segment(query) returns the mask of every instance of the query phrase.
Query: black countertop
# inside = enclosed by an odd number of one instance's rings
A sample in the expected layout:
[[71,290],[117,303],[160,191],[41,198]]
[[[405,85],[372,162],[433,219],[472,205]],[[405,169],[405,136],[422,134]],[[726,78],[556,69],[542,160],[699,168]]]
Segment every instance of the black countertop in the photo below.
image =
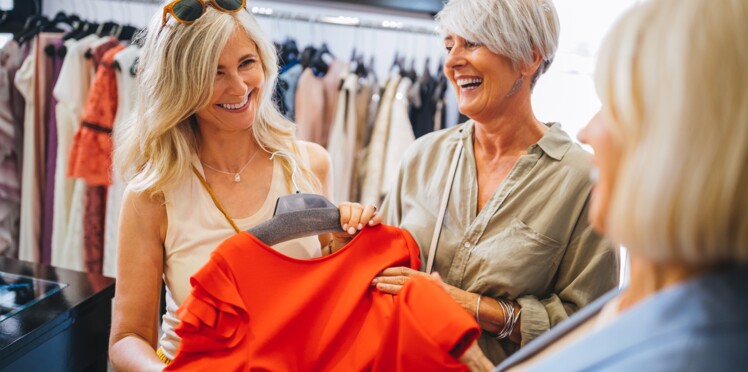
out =
[[114,294],[114,279],[95,274],[86,273],[52,267],[40,264],[0,257],[0,271],[8,273],[64,283],[68,286],[46,298],[0,322],[0,366],[36,343],[44,342],[43,338],[47,338],[72,326],[75,322],[79,315],[92,311],[93,307],[102,301],[110,301]]

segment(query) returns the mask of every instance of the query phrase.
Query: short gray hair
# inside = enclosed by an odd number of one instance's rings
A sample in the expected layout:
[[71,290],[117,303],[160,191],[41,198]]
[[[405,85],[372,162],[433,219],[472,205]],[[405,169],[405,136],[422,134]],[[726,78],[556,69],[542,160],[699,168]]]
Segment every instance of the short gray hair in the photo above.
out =
[[541,74],[547,71],[555,56],[558,44],[560,29],[558,15],[551,0],[450,0],[436,16],[440,31],[445,37],[447,33],[453,33],[468,40],[481,43],[494,53],[507,57],[512,61],[515,67],[530,65],[533,61],[533,54],[536,50],[542,56],[542,62],[532,81],[533,86]]

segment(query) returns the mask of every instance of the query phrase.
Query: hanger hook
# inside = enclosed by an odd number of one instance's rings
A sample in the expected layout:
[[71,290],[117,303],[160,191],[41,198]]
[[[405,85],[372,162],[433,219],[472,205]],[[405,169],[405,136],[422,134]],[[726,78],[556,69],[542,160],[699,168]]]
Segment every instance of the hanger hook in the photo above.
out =
[[290,161],[292,165],[292,172],[291,179],[296,193],[300,193],[300,190],[297,184],[295,179],[296,173],[298,169],[297,164],[295,160],[292,156],[290,156],[283,151],[276,151],[271,154],[270,160],[273,160],[276,155],[284,156],[288,158]]

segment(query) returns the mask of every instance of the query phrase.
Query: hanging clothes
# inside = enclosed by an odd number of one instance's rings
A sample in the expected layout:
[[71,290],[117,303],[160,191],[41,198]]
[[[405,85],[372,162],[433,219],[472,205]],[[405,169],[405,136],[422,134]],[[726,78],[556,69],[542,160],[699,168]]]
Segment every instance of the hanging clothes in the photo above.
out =
[[408,106],[407,93],[412,84],[410,78],[392,75],[383,96],[367,153],[367,158],[365,170],[366,174],[363,184],[361,199],[363,203],[379,205],[397,174],[402,156],[415,139],[408,116]]
[[341,61],[334,60],[328,65],[328,69],[324,76],[320,78],[315,75],[312,68],[306,68],[299,79],[295,102],[296,111],[297,137],[303,140],[313,142],[327,148],[330,130],[335,114],[341,79],[347,74],[347,64]]
[[295,121],[295,107],[296,93],[299,79],[304,69],[300,64],[298,59],[294,59],[287,64],[279,76],[279,80],[284,85],[285,89],[281,93],[281,97],[285,110],[284,115],[290,120]]
[[436,110],[437,102],[434,96],[434,92],[436,88],[436,82],[427,71],[413,83],[408,93],[408,97],[411,104],[408,113],[410,121],[412,125],[412,130],[416,138],[432,132],[434,127],[434,117]]
[[80,40],[70,39],[65,42],[66,52],[59,78],[53,93],[58,102],[56,110],[57,116],[58,146],[55,173],[54,208],[52,238],[52,265],[73,270],[84,271],[83,217],[84,213],[85,180],[66,177],[70,152],[74,136],[80,126],[80,120],[94,75],[93,61],[85,56],[86,52],[101,39],[95,35],[89,35]]
[[296,137],[301,140],[319,143],[322,137],[321,133],[323,126],[324,117],[322,108],[324,107],[324,85],[322,81],[316,77],[310,68],[305,68],[298,80],[295,102],[295,115],[297,127]]
[[330,132],[335,115],[336,108],[338,101],[342,79],[348,74],[348,63],[338,60],[334,60],[329,64],[327,72],[322,79],[324,88],[324,97],[323,126],[321,129],[321,136],[318,143],[324,147],[328,144]]
[[21,188],[22,149],[25,102],[23,97],[15,85],[15,76],[28,55],[30,50],[29,44],[20,45],[14,41],[10,41],[0,51],[0,255],[14,258],[18,258]]
[[[115,61],[119,67],[116,71],[116,79],[118,103],[116,116],[113,125],[113,131],[118,132],[125,130],[124,126],[130,124],[129,117],[135,113],[136,108],[137,86],[136,75],[132,73],[130,68],[140,55],[141,49],[135,45],[131,45],[114,56]],[[125,185],[116,172],[111,172],[112,182],[107,191],[106,210],[104,229],[104,238],[103,275],[112,277],[116,277],[116,258],[117,236],[122,199],[125,189]],[[118,137],[114,136],[115,142]]]
[[[176,331],[183,339],[176,357],[166,370],[190,369],[307,371],[396,370],[414,366],[407,361],[429,370],[467,370],[456,359],[479,334],[476,322],[442,290],[427,281],[416,282],[415,286],[431,285],[435,290],[426,295],[411,295],[408,290],[401,296],[386,294],[371,286],[371,280],[385,268],[396,266],[419,267],[418,248],[407,232],[390,226],[380,225],[362,230],[349,244],[334,254],[311,260],[299,260],[282,255],[246,232],[234,235],[214,250],[208,263],[190,279],[193,289],[178,313],[181,321]],[[425,327],[418,319],[394,313],[395,307],[410,309],[417,315],[427,312],[439,314],[433,318],[453,321],[448,324],[437,322]],[[399,336],[419,338],[424,333],[431,342],[403,342]],[[446,307],[433,307],[435,297]],[[439,365],[428,364],[434,360],[452,362]],[[453,356],[449,353],[456,345],[460,345]],[[279,278],[269,283],[267,277]]]
[[343,202],[351,200],[351,187],[356,157],[356,145],[358,134],[357,92],[358,78],[356,74],[352,73],[346,76],[341,88],[337,105],[337,110],[329,138],[328,149],[332,164],[333,178],[333,203],[337,204]]
[[111,184],[111,158],[113,147],[111,135],[118,102],[117,81],[113,64],[114,56],[126,47],[118,43],[114,45],[108,44],[101,46],[94,51],[94,62],[99,64],[96,75],[87,100],[82,119],[82,123],[73,140],[68,167],[68,176],[82,178],[90,185],[99,186]]
[[350,196],[350,201],[359,201],[361,193],[361,170],[364,166],[366,140],[368,136],[368,121],[370,110],[376,111],[378,101],[373,103],[373,97],[376,87],[374,82],[368,77],[364,78],[360,78],[355,102],[356,108],[356,135],[353,158],[354,164],[351,175]]
[[409,78],[405,77],[400,81],[396,95],[392,105],[391,120],[387,137],[387,142],[382,177],[379,192],[380,197],[379,203],[389,191],[397,176],[403,156],[415,139],[410,121],[408,115],[408,106],[407,93],[413,83]]
[[111,160],[113,148],[112,137],[112,127],[117,110],[117,89],[115,71],[113,64],[115,55],[126,47],[115,41],[100,45],[92,51],[94,63],[99,65],[84,110],[81,126],[75,136],[68,165],[68,176],[83,178],[87,184],[84,212],[84,255],[87,272],[102,274],[103,265],[105,205],[106,201],[106,188],[111,182]]
[[387,83],[381,98],[370,140],[366,153],[365,170],[365,176],[362,184],[361,199],[361,203],[379,205],[380,197],[381,184],[385,166],[384,161],[386,152],[392,104],[394,100],[398,85],[401,79],[399,75],[393,74]]
[[61,39],[62,33],[46,33],[42,32],[33,41],[32,50],[16,76],[16,86],[23,95],[26,103],[24,119],[23,166],[21,183],[24,187],[21,196],[21,214],[19,244],[19,259],[38,263],[40,259],[41,233],[41,223],[43,199],[42,193],[45,167],[45,138],[46,118],[51,90],[51,63],[42,57],[44,48]]
[[41,237],[40,262],[47,265],[51,265],[52,239],[54,208],[55,172],[58,144],[58,137],[56,113],[56,107],[58,103],[53,93],[53,90],[58,80],[62,69],[63,57],[57,53],[58,49],[62,47],[64,42],[61,38],[49,46],[46,47],[43,54],[44,58],[49,60],[51,65],[51,84],[48,88],[49,94],[49,101],[46,125],[45,129],[47,134],[45,157],[46,155],[43,189],[43,203]]

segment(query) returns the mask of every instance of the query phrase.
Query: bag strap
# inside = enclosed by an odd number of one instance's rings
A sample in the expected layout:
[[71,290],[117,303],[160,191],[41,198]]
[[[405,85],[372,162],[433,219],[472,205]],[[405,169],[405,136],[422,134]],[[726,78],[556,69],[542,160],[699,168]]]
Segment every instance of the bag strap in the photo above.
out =
[[456,174],[456,170],[460,156],[461,156],[463,148],[463,142],[461,138],[459,141],[451,162],[448,175],[447,183],[446,183],[439,210],[436,223],[432,237],[428,257],[426,269],[426,273],[431,273],[435,257],[436,249],[439,239],[445,214],[449,199],[453,182]]
[[213,201],[215,205],[224,216],[236,233],[238,233],[241,231],[237,226],[231,217],[230,217],[225,209],[218,199],[214,192],[205,179],[193,165],[192,170],[209,194]]

